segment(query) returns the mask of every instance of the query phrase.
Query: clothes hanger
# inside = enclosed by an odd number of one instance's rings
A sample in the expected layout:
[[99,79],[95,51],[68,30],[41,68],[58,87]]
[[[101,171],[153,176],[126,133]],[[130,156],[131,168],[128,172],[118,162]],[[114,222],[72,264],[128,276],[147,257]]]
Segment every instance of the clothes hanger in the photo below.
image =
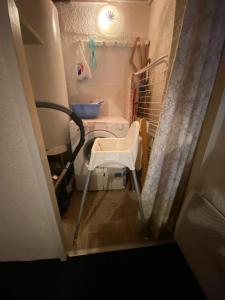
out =
[[141,68],[137,66],[134,61],[135,52],[138,50],[139,50],[140,66],[142,66],[143,61],[142,57],[141,48],[141,42],[140,37],[137,37],[135,41],[134,45],[130,59],[130,62],[135,71],[139,70]]

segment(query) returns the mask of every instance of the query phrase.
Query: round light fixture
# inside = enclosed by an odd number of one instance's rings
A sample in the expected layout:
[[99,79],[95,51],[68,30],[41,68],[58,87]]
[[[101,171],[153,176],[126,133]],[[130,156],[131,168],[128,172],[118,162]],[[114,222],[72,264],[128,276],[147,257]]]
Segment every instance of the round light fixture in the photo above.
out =
[[120,32],[122,25],[122,19],[121,15],[119,11],[115,6],[107,5],[108,6],[104,6],[100,11],[98,17],[98,26],[101,33],[106,36],[112,37],[117,36]]

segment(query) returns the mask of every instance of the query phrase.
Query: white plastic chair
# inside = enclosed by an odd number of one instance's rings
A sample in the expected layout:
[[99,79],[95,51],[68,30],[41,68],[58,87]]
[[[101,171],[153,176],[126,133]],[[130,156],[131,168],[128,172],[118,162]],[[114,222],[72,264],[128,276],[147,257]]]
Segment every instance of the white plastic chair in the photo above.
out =
[[82,197],[81,205],[77,221],[76,228],[74,236],[75,241],[77,237],[79,232],[80,223],[83,210],[89,185],[91,173],[96,167],[117,168],[122,166],[130,169],[132,173],[133,180],[136,193],[139,204],[139,208],[140,216],[143,223],[144,217],[139,188],[136,175],[135,166],[138,151],[139,135],[139,121],[134,121],[131,125],[129,129],[125,138],[96,138],[91,151],[91,155],[88,167],[88,173]]

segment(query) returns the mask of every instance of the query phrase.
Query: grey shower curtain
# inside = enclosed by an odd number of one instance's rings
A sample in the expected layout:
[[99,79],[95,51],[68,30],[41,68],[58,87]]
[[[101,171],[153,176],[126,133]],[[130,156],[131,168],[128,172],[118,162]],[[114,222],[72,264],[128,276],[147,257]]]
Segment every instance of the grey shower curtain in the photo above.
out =
[[142,192],[142,196],[145,218],[149,221],[152,233],[157,237],[168,220],[178,187],[183,174],[190,168],[191,163],[207,108],[214,83],[223,47],[225,32],[225,1],[219,0],[189,0],[187,3],[177,49],[160,117],[160,121],[150,157],[149,165],[146,180]]

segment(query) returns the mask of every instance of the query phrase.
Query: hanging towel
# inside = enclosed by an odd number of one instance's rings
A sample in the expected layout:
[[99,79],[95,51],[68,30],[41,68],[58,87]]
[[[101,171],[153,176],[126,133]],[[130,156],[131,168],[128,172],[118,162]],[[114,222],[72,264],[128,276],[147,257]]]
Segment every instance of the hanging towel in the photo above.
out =
[[96,43],[94,38],[89,38],[89,48],[91,53],[90,64],[90,65],[92,69],[96,69],[97,65],[96,56]]
[[89,66],[85,57],[84,47],[82,42],[78,42],[78,44],[76,52],[76,74],[77,80],[90,79],[92,78],[91,71]]

